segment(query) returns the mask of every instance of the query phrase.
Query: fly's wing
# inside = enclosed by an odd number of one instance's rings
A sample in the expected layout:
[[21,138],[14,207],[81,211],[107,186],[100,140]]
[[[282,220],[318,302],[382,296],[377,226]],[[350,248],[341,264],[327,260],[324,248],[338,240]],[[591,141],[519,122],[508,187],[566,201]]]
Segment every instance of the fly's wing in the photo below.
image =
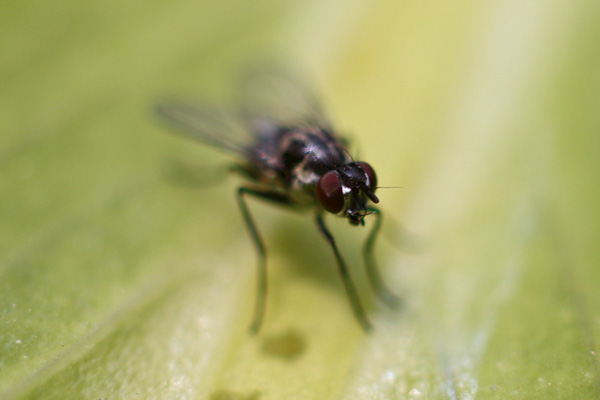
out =
[[309,86],[297,76],[280,70],[271,70],[264,69],[252,71],[243,76],[241,82],[241,109],[248,122],[257,136],[267,136],[271,134],[273,126],[281,126],[315,124],[330,131],[331,125],[317,96],[310,90]]
[[160,103],[156,109],[156,113],[165,123],[174,128],[175,132],[183,136],[208,145],[244,156],[248,155],[246,150],[251,139],[239,120],[232,115],[223,112],[219,110],[206,107],[201,107],[188,102],[178,101]]

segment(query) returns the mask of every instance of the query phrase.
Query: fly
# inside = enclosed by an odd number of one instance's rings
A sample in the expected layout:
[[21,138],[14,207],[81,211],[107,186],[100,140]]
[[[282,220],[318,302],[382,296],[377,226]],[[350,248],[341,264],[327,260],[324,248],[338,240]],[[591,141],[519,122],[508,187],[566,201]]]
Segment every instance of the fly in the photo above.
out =
[[237,159],[234,170],[242,175],[248,182],[237,189],[237,201],[244,220],[258,253],[257,288],[254,314],[250,328],[252,333],[258,332],[263,322],[267,293],[266,248],[246,202],[247,197],[255,197],[281,206],[302,210],[313,210],[316,225],[333,252],[340,276],[356,320],[365,331],[369,331],[372,326],[363,307],[347,266],[330,231],[325,224],[324,215],[328,213],[347,219],[352,226],[364,226],[366,216],[372,216],[374,221],[363,247],[363,256],[370,285],[381,301],[394,308],[399,300],[384,284],[373,258],[374,243],[381,226],[381,211],[372,205],[380,202],[376,195],[377,179],[374,169],[366,162],[353,160],[346,148],[345,141],[336,134],[315,96],[286,75],[273,73],[257,73],[242,79],[241,106],[236,113],[226,114],[216,110],[179,101],[163,103],[157,107],[157,114],[182,135],[233,154]]

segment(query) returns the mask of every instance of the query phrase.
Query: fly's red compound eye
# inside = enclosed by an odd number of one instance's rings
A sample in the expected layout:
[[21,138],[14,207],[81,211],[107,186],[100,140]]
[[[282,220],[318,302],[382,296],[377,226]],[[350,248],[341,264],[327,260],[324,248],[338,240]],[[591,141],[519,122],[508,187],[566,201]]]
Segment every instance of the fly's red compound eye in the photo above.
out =
[[336,214],[340,212],[344,205],[344,199],[341,180],[337,172],[333,171],[329,171],[323,175],[317,183],[316,192],[319,201],[324,208],[329,212]]
[[358,163],[365,173],[368,179],[368,188],[373,190],[376,188],[377,182],[377,178],[375,173],[372,167],[368,164],[364,162],[360,162]]

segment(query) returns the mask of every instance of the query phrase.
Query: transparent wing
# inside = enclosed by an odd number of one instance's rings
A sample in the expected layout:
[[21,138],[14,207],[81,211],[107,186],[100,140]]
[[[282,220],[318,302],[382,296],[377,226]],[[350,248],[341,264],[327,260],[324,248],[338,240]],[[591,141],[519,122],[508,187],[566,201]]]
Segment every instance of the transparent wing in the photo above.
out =
[[156,113],[162,121],[174,128],[175,132],[183,136],[205,144],[244,156],[248,154],[246,150],[251,139],[242,123],[232,115],[219,110],[207,107],[203,107],[182,101],[172,101],[159,104],[156,109]]
[[[241,98],[241,110],[252,126],[256,126],[257,121],[260,123],[269,120],[278,125],[315,123],[325,128],[332,128],[317,95],[310,90],[310,86],[301,78],[286,71],[273,69],[254,69],[242,77],[240,94]],[[254,131],[259,135],[262,133]]]
[[248,151],[257,141],[274,136],[282,126],[297,125],[318,125],[328,132],[332,131],[330,123],[317,96],[310,90],[308,85],[298,76],[280,69],[263,69],[253,69],[242,76],[240,81],[238,113],[226,113],[219,109],[195,105],[191,102],[181,101],[162,102],[156,109],[156,114],[178,134],[202,143],[247,157]]

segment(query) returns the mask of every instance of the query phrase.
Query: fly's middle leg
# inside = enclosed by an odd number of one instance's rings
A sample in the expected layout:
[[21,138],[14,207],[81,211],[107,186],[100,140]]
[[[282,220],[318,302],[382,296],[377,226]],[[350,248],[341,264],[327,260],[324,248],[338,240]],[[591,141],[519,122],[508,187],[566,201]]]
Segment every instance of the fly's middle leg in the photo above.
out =
[[350,276],[349,271],[338,249],[334,239],[325,224],[321,213],[318,213],[316,217],[316,222],[321,232],[328,242],[334,253],[338,267],[339,272],[351,305],[354,314],[361,327],[367,332],[371,330],[372,326],[366,314],[362,305],[355,286]]

